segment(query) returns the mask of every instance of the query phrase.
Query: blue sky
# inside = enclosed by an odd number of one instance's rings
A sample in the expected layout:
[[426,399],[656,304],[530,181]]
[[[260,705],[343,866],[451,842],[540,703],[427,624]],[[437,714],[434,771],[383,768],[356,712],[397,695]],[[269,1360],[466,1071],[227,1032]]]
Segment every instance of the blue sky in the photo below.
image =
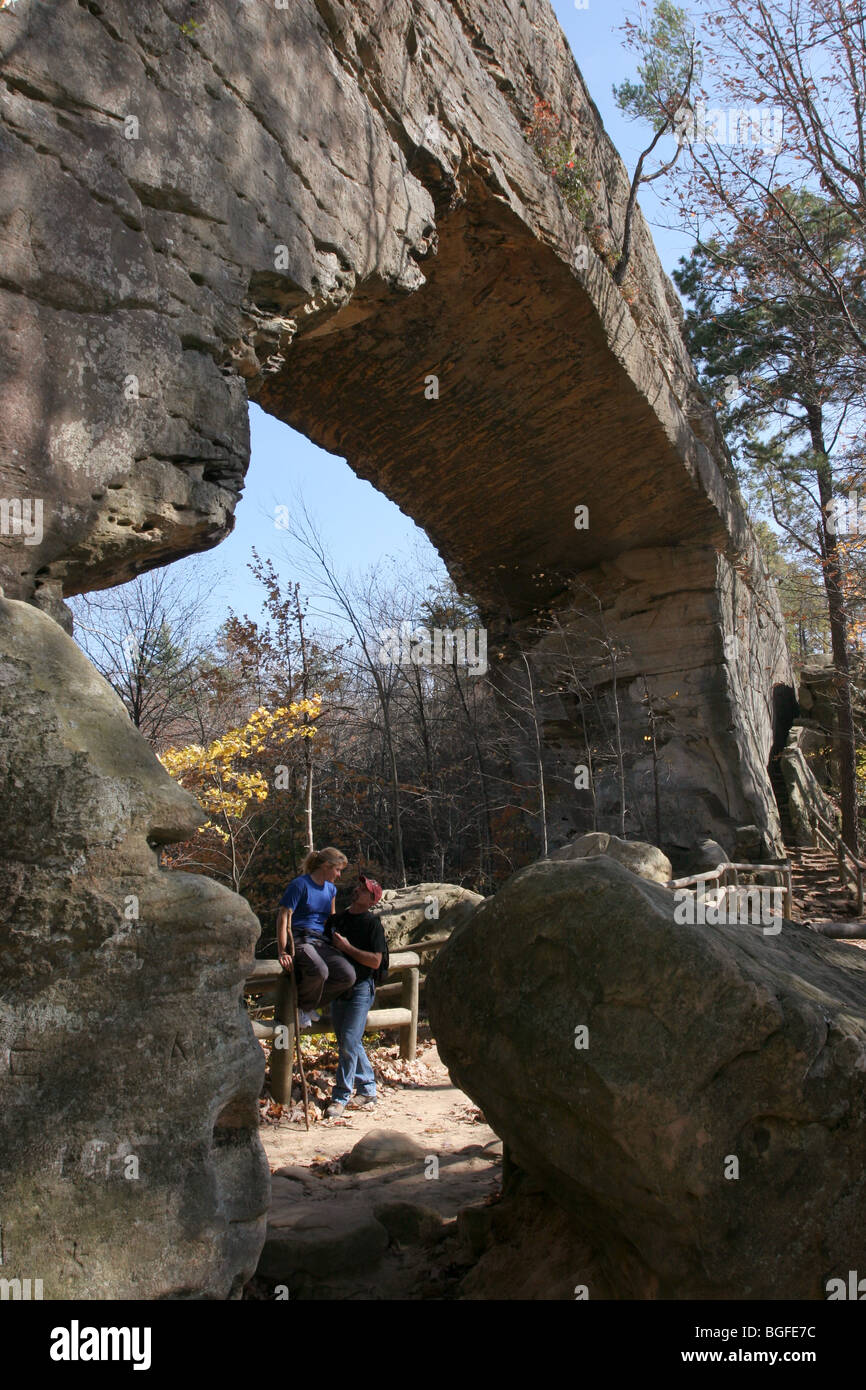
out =
[[[285,557],[288,537],[273,522],[279,506],[294,510],[295,498],[302,496],[331,550],[345,568],[363,571],[378,563],[384,555],[408,555],[420,543],[436,556],[417,526],[368,483],[356,477],[344,461],[315,447],[305,438],[252,405],[251,410],[251,463],[233,534],[206,561],[215,578],[213,601],[214,616],[220,617],[228,604],[237,612],[259,616],[262,593],[246,568],[253,545],[263,557],[272,558],[279,572],[292,579]],[[553,6],[605,125],[631,173],[646,135],[645,127],[628,122],[617,112],[611,86],[634,72],[634,56],[624,47],[617,27],[636,12],[636,0],[589,0],[588,9],[577,9],[573,0],[553,0]],[[687,236],[664,229],[665,216],[649,189],[645,191],[640,204],[651,225],[663,265],[669,273],[689,247]]]

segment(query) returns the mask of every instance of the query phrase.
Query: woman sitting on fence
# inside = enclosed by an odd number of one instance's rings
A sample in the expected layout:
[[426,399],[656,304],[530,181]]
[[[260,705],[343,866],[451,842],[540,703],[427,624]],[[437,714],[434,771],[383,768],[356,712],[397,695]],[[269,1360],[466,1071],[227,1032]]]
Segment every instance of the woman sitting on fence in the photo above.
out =
[[[280,901],[277,919],[278,958],[285,971],[296,971],[299,1008],[307,1015],[355,985],[356,976],[351,961],[326,937],[325,928],[335,909],[336,882],[348,860],[337,848],[328,847],[307,855],[301,867],[302,873],[290,882]],[[311,1020],[301,1018],[302,1027]]]

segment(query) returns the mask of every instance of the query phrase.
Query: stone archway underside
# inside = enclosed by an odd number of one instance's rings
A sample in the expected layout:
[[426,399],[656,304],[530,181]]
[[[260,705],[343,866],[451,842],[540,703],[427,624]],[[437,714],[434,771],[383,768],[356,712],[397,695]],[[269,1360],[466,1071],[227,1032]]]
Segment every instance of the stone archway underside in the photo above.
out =
[[[33,826],[6,828],[2,933],[13,1002],[3,1016],[4,1088],[16,1120],[1,1154],[24,1212],[35,1191],[61,1231],[73,1208],[83,1239],[61,1259],[52,1297],[84,1290],[227,1293],[256,1251],[256,1199],[236,1211],[222,1179],[253,1165],[247,1194],[261,1190],[254,1130],[255,1054],[247,1035],[226,1036],[221,1072],[233,1081],[203,1096],[196,1040],[226,1018],[226,1003],[201,983],[215,960],[230,961],[219,981],[230,993],[242,977],[252,926],[235,900],[212,901],[210,887],[164,883],[150,845],[188,832],[196,813],[169,789],[57,628],[64,594],[106,585],[216,543],[228,533],[248,458],[247,396],[348,460],[426,528],[455,576],[476,599],[506,653],[520,640],[544,667],[535,614],[547,605],[580,634],[574,577],[591,586],[628,648],[622,687],[641,676],[668,714],[666,840],[679,845],[753,821],[774,838],[778,828],[765,766],[772,738],[772,685],[791,682],[782,621],[731,480],[722,445],[677,331],[676,302],[640,219],[624,292],[614,286],[603,257],[616,249],[628,183],[546,0],[324,0],[197,6],[101,0],[0,13],[3,64],[0,211],[0,488],[5,498],[40,501],[40,535],[0,537],[4,659],[14,676],[4,687],[2,774],[7,795],[33,808]],[[83,1156],[90,1142],[127,1143],[130,1115],[67,1114],[64,1139],[27,1119],[34,1085],[61,1096],[72,1077],[65,1041],[72,1026],[95,1038],[110,987],[118,1016],[104,1055],[127,1067],[139,1110],[163,1136],[145,1205],[156,1222],[169,1193],[188,1245],[148,1248],[146,1276],[119,1260],[116,1244],[134,1205],[129,1187],[115,1186],[109,1215],[94,1197]],[[569,211],[523,135],[536,96],[551,103],[593,172],[589,231]],[[547,755],[554,770],[575,760],[573,713],[564,703],[545,710]],[[179,1199],[183,1155],[173,1139],[198,1113],[203,1182]],[[4,1228],[12,1250],[53,1253],[55,1237],[31,1214]],[[182,919],[195,937],[195,968],[174,956],[163,924]],[[201,1013],[190,1033],[173,1023],[187,984]],[[130,892],[151,907],[134,930],[119,925]],[[645,718],[633,693],[623,731],[636,746]],[[581,817],[567,798],[555,810],[558,839]],[[589,531],[574,530],[574,505],[590,507]],[[424,399],[424,378],[439,376],[439,401]],[[39,671],[40,650],[54,673],[47,687]],[[154,991],[167,1007],[141,1012]],[[81,721],[82,700],[100,716]]]

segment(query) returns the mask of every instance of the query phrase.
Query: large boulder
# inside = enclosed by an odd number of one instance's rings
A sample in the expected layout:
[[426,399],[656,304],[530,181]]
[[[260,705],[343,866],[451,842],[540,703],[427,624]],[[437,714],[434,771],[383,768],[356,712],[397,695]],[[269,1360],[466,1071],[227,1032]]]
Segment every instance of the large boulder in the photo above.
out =
[[207,878],[159,868],[160,844],[190,837],[204,818],[195,800],[172,781],[132,725],[120,700],[56,623],[28,604],[0,599],[0,974],[0,1151],[3,1276],[42,1279],[45,1299],[238,1297],[263,1245],[270,1182],[258,1134],[257,1104],[265,1064],[241,1001],[241,984],[252,963],[258,923],[245,901]]
[[661,1298],[820,1299],[827,1280],[863,1266],[866,1208],[866,956],[849,946],[831,943],[790,922],[775,936],[756,926],[688,926],[674,922],[674,896],[603,856],[577,862],[540,861],[517,874],[444,946],[427,977],[431,1024],[454,1081],[479,1104],[520,1168],[539,1179],[553,1199],[572,1213],[598,1257],[603,1284],[619,1297],[636,1295],[635,1259],[643,1269],[642,1295]]
[[293,1196],[284,1201],[275,1193],[275,1202],[269,1219],[267,1235],[257,1272],[260,1276],[305,1288],[310,1282],[336,1278],[375,1267],[387,1247],[389,1238],[386,1228],[366,1206],[357,1202],[303,1204]]
[[458,885],[432,882],[399,889],[384,890],[379,910],[390,949],[409,948],[418,941],[428,938],[446,937],[455,929],[470,919],[477,905],[484,901],[483,895]]
[[698,874],[714,870],[721,864],[730,862],[729,856],[721,844],[712,837],[706,837],[698,842],[691,860],[690,874]]
[[557,861],[570,861],[606,855],[620,863],[639,876],[666,885],[673,877],[672,865],[668,857],[654,845],[639,841],[629,841],[604,832],[590,832],[572,841],[550,854],[547,858]]
[[735,832],[733,854],[733,861],[752,863],[761,862],[774,857],[773,847],[760,827],[751,824],[736,827]]

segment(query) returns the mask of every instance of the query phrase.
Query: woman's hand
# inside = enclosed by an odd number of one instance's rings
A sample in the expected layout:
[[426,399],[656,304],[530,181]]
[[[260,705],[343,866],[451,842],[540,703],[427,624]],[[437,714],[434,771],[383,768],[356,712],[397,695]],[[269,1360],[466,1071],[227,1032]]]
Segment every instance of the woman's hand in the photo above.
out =
[[291,973],[293,969],[293,958],[286,952],[281,952],[278,958],[281,965],[287,973]]

